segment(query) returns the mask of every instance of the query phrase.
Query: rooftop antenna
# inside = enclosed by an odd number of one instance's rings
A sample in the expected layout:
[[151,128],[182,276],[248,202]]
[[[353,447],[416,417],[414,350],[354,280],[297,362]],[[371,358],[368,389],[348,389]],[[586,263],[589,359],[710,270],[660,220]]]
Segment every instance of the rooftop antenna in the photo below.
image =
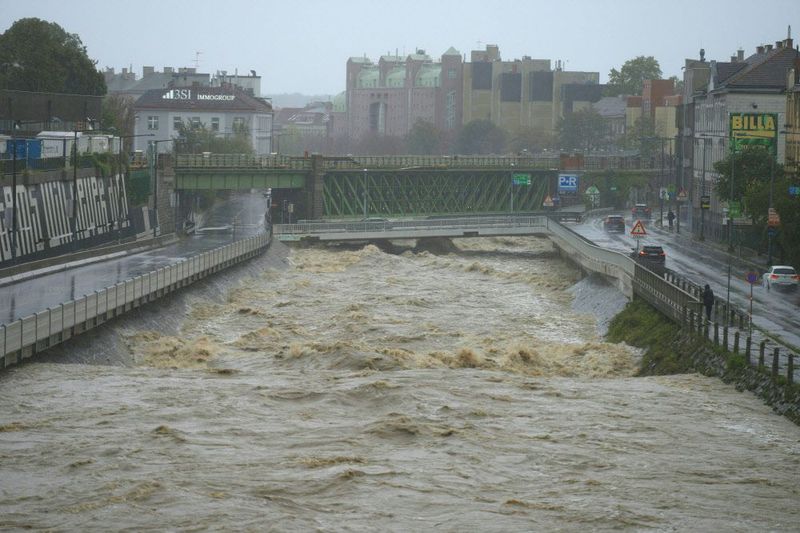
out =
[[195,68],[199,68],[200,60],[200,55],[204,52],[200,51],[195,51],[195,57],[194,61],[195,65]]

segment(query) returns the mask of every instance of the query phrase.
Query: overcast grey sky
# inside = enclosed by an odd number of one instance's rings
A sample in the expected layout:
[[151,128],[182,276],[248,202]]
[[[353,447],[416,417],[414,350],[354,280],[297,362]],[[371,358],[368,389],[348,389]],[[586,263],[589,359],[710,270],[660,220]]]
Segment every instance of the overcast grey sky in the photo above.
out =
[[345,65],[348,57],[365,55],[375,61],[388,52],[410,53],[421,47],[436,61],[451,45],[464,54],[497,43],[504,61],[528,55],[539,59],[564,60],[567,70],[597,71],[604,83],[611,68],[618,68],[628,59],[641,55],[652,55],[659,61],[665,76],[679,75],[684,58],[697,58],[699,49],[704,48],[708,59],[727,60],[741,46],[749,56],[757,45],[785,39],[789,23],[800,33],[800,0],[551,0],[407,0],[388,2],[381,0],[288,0],[284,2],[245,0],[72,0],[45,0],[27,1],[0,0],[0,32],[5,32],[18,18],[35,17],[59,24],[68,32],[78,34],[99,69],[132,67],[139,76],[143,65],[181,67],[199,66],[201,72],[256,70],[261,77],[263,94],[298,92],[308,94],[335,95],[345,87]]

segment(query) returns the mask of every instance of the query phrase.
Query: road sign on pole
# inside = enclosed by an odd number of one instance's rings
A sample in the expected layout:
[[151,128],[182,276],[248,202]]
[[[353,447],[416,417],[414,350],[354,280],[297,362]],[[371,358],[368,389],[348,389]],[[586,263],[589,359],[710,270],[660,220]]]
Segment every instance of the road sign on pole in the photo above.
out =
[[631,236],[635,238],[641,238],[647,235],[645,228],[643,224],[640,220],[636,220],[636,221],[630,233]]

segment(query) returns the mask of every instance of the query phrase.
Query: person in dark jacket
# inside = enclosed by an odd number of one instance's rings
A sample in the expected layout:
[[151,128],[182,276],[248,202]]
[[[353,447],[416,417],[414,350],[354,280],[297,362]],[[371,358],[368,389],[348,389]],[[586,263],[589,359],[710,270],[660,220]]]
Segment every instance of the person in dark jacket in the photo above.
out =
[[711,313],[714,305],[715,299],[714,294],[709,284],[706,284],[704,290],[702,294],[703,303],[705,307],[706,314],[707,320],[711,321]]

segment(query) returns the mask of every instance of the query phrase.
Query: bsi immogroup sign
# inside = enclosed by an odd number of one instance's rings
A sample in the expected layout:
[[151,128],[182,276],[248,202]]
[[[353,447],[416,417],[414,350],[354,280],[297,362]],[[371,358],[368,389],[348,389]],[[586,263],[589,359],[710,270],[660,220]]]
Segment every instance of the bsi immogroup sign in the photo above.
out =
[[234,101],[236,96],[228,94],[214,94],[206,93],[195,90],[185,88],[183,89],[172,89],[167,91],[162,95],[162,99],[167,100],[188,100],[211,101]]

